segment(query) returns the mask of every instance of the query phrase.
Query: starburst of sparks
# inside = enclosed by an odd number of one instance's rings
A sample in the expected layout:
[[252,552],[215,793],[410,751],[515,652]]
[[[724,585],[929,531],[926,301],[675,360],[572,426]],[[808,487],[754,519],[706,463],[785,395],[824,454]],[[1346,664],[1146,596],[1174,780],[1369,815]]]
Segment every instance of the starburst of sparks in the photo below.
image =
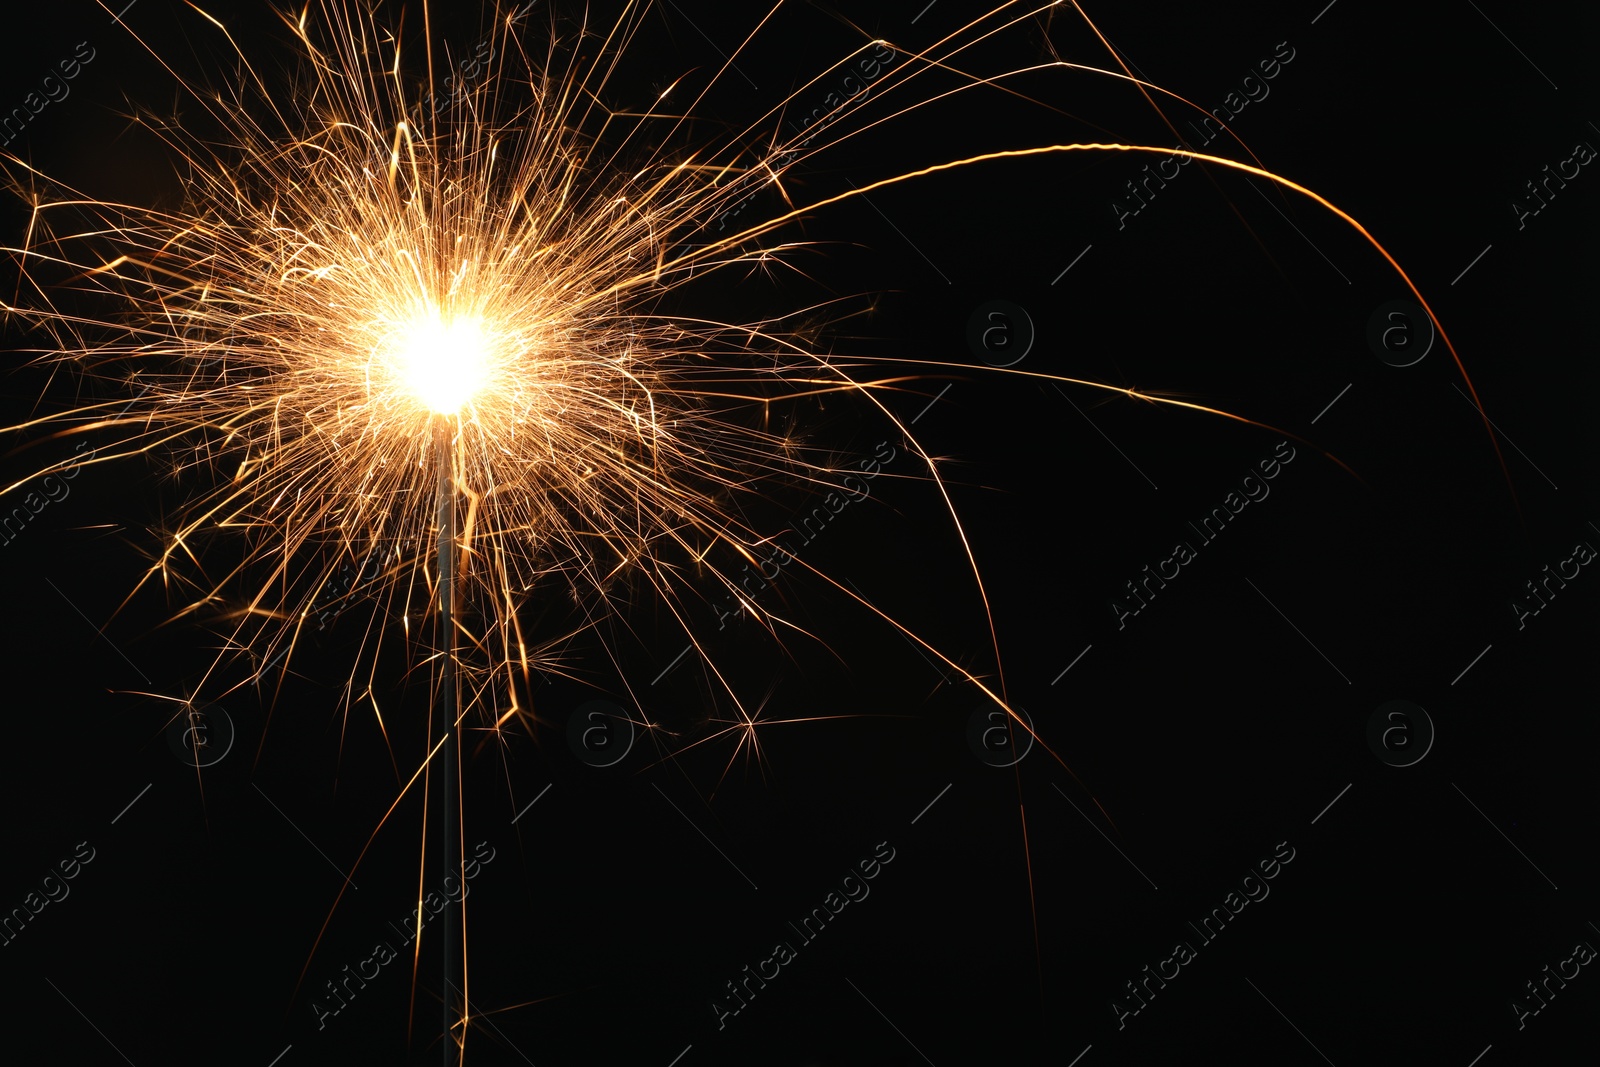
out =
[[[713,146],[676,147],[688,118],[665,107],[671,86],[650,112],[607,111],[598,101],[649,5],[629,4],[593,55],[556,46],[536,62],[523,48],[524,11],[496,12],[485,79],[439,108],[437,93],[420,106],[400,33],[340,0],[282,16],[308,62],[303,82],[282,103],[239,51],[242,75],[229,90],[189,90],[232,140],[220,148],[151,115],[134,116],[163,139],[186,169],[186,205],[172,212],[36,191],[47,180],[13,158],[35,207],[18,259],[22,289],[5,309],[48,333],[42,361],[122,384],[126,396],[38,420],[73,432],[119,431],[118,447],[94,458],[103,463],[141,452],[171,454],[182,471],[215,481],[178,514],[148,574],[189,597],[179,614],[205,610],[226,621],[224,647],[283,664],[316,608],[351,595],[331,580],[350,561],[376,561],[380,605],[406,625],[433,593],[428,549],[441,467],[466,507],[459,535],[461,599],[473,609],[463,643],[480,669],[471,692],[501,724],[522,710],[511,677],[554,665],[555,640],[530,640],[518,612],[532,591],[563,584],[591,624],[614,606],[613,589],[642,580],[679,610],[687,572],[743,601],[731,572],[751,562],[768,535],[744,521],[740,502],[778,479],[832,485],[844,474],[790,429],[770,429],[773,407],[834,391],[863,397],[910,439],[877,396],[914,375],[855,376],[856,366],[815,350],[812,333],[778,329],[779,317],[730,324],[659,310],[661,300],[699,269],[772,269],[792,247],[769,236],[810,211],[927,173],[1011,156],[1068,151],[1173,151],[1115,144],[1055,145],[990,153],[898,175],[784,212],[687,252],[675,241],[762,186],[783,186],[788,168],[845,139],[864,97],[842,102],[815,128],[750,155],[751,130]],[[894,68],[874,91],[879,102],[1005,28],[1058,7],[1006,4]],[[227,574],[206,580],[198,567],[205,541],[222,532],[242,533],[249,548]],[[382,641],[365,644],[367,675],[351,674],[346,700],[367,694]],[[1269,178],[1335,209],[1317,195],[1261,168],[1191,152],[1197,158]],[[1079,381],[1075,383],[1235,418],[1194,403]],[[867,124],[916,106],[914,97]],[[965,89],[1000,81],[968,76]],[[230,41],[225,25],[196,7]]]
[[[620,173],[611,158],[590,163],[582,134],[596,106],[561,68],[544,70],[526,106],[496,120],[497,100],[481,92],[421,131],[406,110],[414,88],[402,78],[399,41],[338,5],[325,7],[326,42],[305,15],[288,21],[312,61],[313,81],[287,112],[246,95],[201,99],[239,140],[219,159],[171,126],[154,126],[189,165],[189,205],[179,214],[74,199],[38,203],[21,256],[38,302],[10,306],[52,334],[46,358],[124,382],[140,399],[124,416],[84,407],[51,421],[123,432],[117,455],[168,448],[185,467],[225,468],[230,477],[190,505],[176,521],[150,575],[183,587],[202,540],[219,531],[244,531],[253,549],[233,574],[203,587],[185,611],[228,602],[235,622],[227,644],[272,653],[297,637],[341,560],[380,559],[390,615],[405,618],[413,590],[426,587],[434,485],[441,465],[468,506],[460,538],[463,582],[484,626],[466,639],[494,663],[490,675],[533,666],[516,609],[541,578],[556,577],[589,605],[623,573],[666,587],[676,560],[704,560],[718,543],[747,551],[759,535],[741,527],[728,497],[773,475],[826,476],[826,466],[796,461],[797,443],[727,415],[729,409],[816,390],[816,361],[790,339],[765,329],[655,316],[648,305],[681,269],[663,263],[674,230],[742,193],[738,183],[710,183],[701,165],[655,161],[642,173]],[[102,321],[59,309],[47,281],[54,267],[87,295],[123,303]],[[102,220],[87,232],[57,233],[52,221],[75,207]],[[500,57],[518,52],[512,19],[501,19],[495,34]],[[821,388],[849,388],[837,373]],[[109,241],[117,254],[93,259]]]
[[[667,300],[696,273],[779,270],[794,247],[774,236],[812,211],[935,171],[1033,153],[1175,150],[1117,143],[1032,146],[952,160],[798,205],[785,180],[792,166],[920,104],[911,83],[931,69],[951,74],[965,50],[1012,25],[1060,6],[1006,4],[889,70],[870,98],[842,102],[805,135],[757,141],[758,127],[700,146],[688,116],[705,91],[674,85],[642,113],[606,109],[607,80],[649,6],[631,3],[592,53],[557,48],[530,57],[523,14],[497,11],[484,80],[442,106],[405,64],[408,41],[375,13],[323,0],[283,19],[307,61],[302,80],[287,97],[271,90],[240,50],[241,76],[226,90],[190,88],[194,103],[229,135],[221,147],[151,114],[134,115],[181,159],[187,200],[175,211],[100,201],[56,186],[15,157],[8,162],[34,210],[23,242],[9,251],[19,267],[19,289],[4,309],[46,335],[37,360],[117,385],[117,397],[44,416],[15,430],[112,435],[93,463],[166,455],[197,488],[173,521],[141,585],[162,582],[188,614],[220,627],[224,649],[285,664],[318,608],[354,595],[333,584],[341,565],[375,560],[378,616],[406,627],[440,597],[432,550],[441,480],[462,504],[455,554],[464,701],[495,729],[524,714],[517,680],[562,667],[554,651],[567,636],[523,632],[530,598],[569,598],[589,627],[626,604],[628,588],[649,587],[681,622],[697,582],[735,597],[770,628],[778,621],[743,598],[734,574],[771,536],[747,520],[743,502],[780,484],[835,485],[845,473],[772,412],[834,392],[857,398],[909,442],[948,507],[940,471],[879,398],[918,376],[956,369],[932,360],[874,375],[821,349],[794,314],[727,324],[681,312]],[[786,208],[686,252],[681,238],[763,187],[775,187]],[[347,709],[371,694],[390,625],[374,623],[344,689]],[[861,603],[1005,707],[1003,673],[963,668],[864,599]],[[1335,212],[1388,256],[1354,221],[1317,195],[1260,167],[1188,151],[1190,157],[1266,178]],[[997,373],[1090,387],[1236,419],[1211,407],[1058,376],[1005,369]],[[737,711],[724,733],[755,754],[761,713],[728,688]],[[230,534],[246,547],[221,575],[204,568],[208,542]],[[1001,83],[970,74],[956,92]],[[1122,70],[1098,72],[1160,94]]]

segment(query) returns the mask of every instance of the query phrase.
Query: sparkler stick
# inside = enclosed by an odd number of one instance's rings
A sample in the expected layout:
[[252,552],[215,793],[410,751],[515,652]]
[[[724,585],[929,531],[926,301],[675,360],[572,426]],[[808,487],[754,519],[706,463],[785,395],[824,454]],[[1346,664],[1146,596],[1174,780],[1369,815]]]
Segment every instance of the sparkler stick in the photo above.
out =
[[[443,741],[429,764],[430,772],[437,766],[437,786],[431,782],[428,789],[429,821],[438,840],[437,862],[427,865],[443,875],[439,883],[447,887],[451,875],[464,888],[461,852],[456,831],[459,814],[458,766],[459,754],[458,700],[455,649],[455,509],[453,428],[447,415],[436,416],[435,438],[438,454],[436,502],[438,597],[436,653],[440,667],[429,733],[430,741],[443,731]],[[465,991],[466,978],[461,964],[464,954],[464,890],[461,916],[447,916],[442,932],[443,961],[441,991],[444,1065],[450,1067],[458,1062],[462,1039],[455,1037],[455,1025],[462,1017],[452,992],[455,987]]]

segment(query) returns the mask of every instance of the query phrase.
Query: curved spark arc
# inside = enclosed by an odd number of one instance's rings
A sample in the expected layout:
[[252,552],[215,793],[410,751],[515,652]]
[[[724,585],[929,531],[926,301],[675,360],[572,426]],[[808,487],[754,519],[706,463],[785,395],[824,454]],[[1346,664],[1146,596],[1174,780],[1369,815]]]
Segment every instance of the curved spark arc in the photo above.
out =
[[[486,89],[472,91],[441,121],[429,61],[430,126],[414,128],[404,103],[398,35],[388,68],[372,67],[383,34],[336,3],[322,6],[335,28],[331,59],[315,46],[305,16],[286,20],[314,59],[325,116],[306,134],[280,145],[235,102],[190,91],[217,119],[239,128],[251,174],[209,169],[176,132],[169,141],[200,173],[209,213],[189,216],[85,199],[36,205],[21,258],[77,272],[140,309],[127,343],[60,345],[59,356],[95,371],[129,362],[128,383],[158,390],[138,416],[101,418],[111,401],[11,428],[73,423],[68,431],[133,430],[127,449],[91,459],[96,464],[194,442],[191,467],[217,467],[216,453],[238,458],[233,481],[197,498],[129,598],[153,579],[201,592],[176,618],[213,608],[240,581],[260,582],[231,614],[227,648],[283,654],[279,685],[340,560],[379,556],[383,610],[373,614],[357,660],[370,656],[363,693],[354,668],[344,687],[345,716],[368,697],[386,738],[374,691],[384,614],[401,618],[448,595],[427,559],[434,483],[448,463],[468,503],[456,560],[482,618],[455,630],[482,667],[462,708],[487,712],[492,731],[533,716],[519,701],[516,677],[562,669],[551,642],[529,648],[519,612],[531,589],[566,580],[591,626],[618,604],[612,584],[632,576],[660,595],[741,717],[733,729],[754,752],[757,717],[697,638],[679,591],[688,559],[737,596],[732,567],[710,559],[716,550],[746,561],[765,539],[737,506],[746,476],[831,486],[840,472],[796,439],[723,418],[724,410],[839,394],[862,397],[894,426],[929,469],[986,613],[996,682],[959,665],[877,606],[803,560],[802,566],[938,657],[1022,725],[1065,770],[1072,768],[1009,707],[994,620],[976,556],[936,463],[878,395],[929,375],[853,377],[853,365],[815,354],[804,335],[782,333],[778,317],[740,325],[654,312],[648,301],[699,268],[769,267],[803,242],[762,246],[759,239],[814,212],[929,173],[1073,149],[1181,154],[1254,174],[1309,197],[1356,228],[1399,272],[1432,319],[1434,313],[1396,262],[1360,224],[1314,192],[1265,170],[1213,155],[1103,142],[996,151],[912,171],[796,207],[780,178],[789,166],[923,105],[915,102],[860,129],[833,132],[867,97],[838,108],[811,132],[823,145],[791,155],[799,138],[773,145],[757,163],[740,168],[742,133],[721,163],[710,149],[620,172],[646,115],[592,163],[578,130],[604,110],[599,138],[625,114],[605,110],[600,95],[648,5],[629,3],[584,73],[545,74],[534,103],[498,124]],[[446,459],[386,356],[407,324],[448,314],[486,321],[506,379],[465,403],[452,459]],[[791,209],[692,252],[671,255],[669,234],[771,182]],[[53,252],[78,235],[55,238],[41,214],[45,208],[85,208],[106,216],[132,250],[93,266]],[[930,101],[1008,77],[978,78],[949,64],[963,50],[997,32],[977,20],[922,52],[878,100],[936,66],[973,80]],[[217,530],[239,530],[256,545],[221,578],[198,587],[179,564],[200,565],[198,542]],[[56,312],[39,284],[48,313],[7,305],[71,341],[115,323]],[[1002,373],[1089,387],[1265,426],[1216,408],[1060,376],[1004,369]],[[296,130],[221,22],[195,7],[227,36],[282,130]],[[675,135],[742,51],[742,43],[669,128]],[[373,831],[356,865],[439,749],[432,748]],[[509,19],[496,19],[498,40],[521,49]],[[762,610],[768,632],[796,624]],[[508,150],[519,129],[531,130],[532,146]],[[1096,67],[1071,67],[1158,88]],[[274,194],[258,204],[252,176]],[[326,348],[309,333],[342,334]]]

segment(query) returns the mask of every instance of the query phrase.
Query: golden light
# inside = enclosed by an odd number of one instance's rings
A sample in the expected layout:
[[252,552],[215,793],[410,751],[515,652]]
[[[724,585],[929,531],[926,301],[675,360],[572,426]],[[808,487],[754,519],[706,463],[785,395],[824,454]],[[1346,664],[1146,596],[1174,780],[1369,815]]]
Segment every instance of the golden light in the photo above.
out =
[[[145,124],[185,165],[188,202],[176,213],[33,189],[45,180],[20,159],[0,152],[0,174],[34,206],[21,244],[0,246],[16,277],[0,294],[0,317],[14,316],[48,335],[35,362],[116,382],[133,397],[67,409],[17,426],[121,435],[94,463],[159,450],[183,470],[226,472],[182,506],[145,576],[190,598],[179,613],[220,611],[228,652],[288,671],[292,649],[358,597],[341,575],[356,561],[383,560],[361,592],[407,633],[432,564],[440,467],[466,503],[460,600],[474,607],[472,696],[496,727],[529,712],[520,701],[538,672],[561,668],[571,633],[531,641],[523,629],[524,606],[553,586],[595,629],[640,593],[655,593],[692,635],[715,597],[767,621],[794,625],[751,604],[741,578],[772,538],[747,520],[743,504],[780,485],[815,491],[846,478],[832,452],[768,422],[775,409],[801,422],[825,393],[850,397],[894,428],[927,465],[981,596],[982,584],[939,470],[887,402],[920,376],[967,372],[967,363],[884,359],[882,375],[820,343],[811,308],[731,323],[684,313],[664,298],[734,272],[766,272],[809,246],[792,229],[827,208],[937,173],[1026,158],[1114,152],[1182,157],[1276,183],[1341,218],[1381,253],[1456,352],[1417,288],[1370,233],[1317,193],[1262,168],[1191,150],[1112,143],[1035,144],[928,164],[797,204],[790,198],[723,228],[792,166],[889,119],[863,109],[1016,21],[1009,2],[942,43],[935,57],[868,41],[857,50],[896,56],[869,94],[855,93],[801,133],[782,135],[752,161],[748,136],[704,142],[675,110],[611,110],[597,93],[613,60],[636,28],[630,13],[581,64],[586,34],[550,44],[542,65],[521,52],[519,14],[500,19],[488,43],[509,61],[446,105],[416,99],[418,78],[402,75],[400,40],[362,0],[325,0],[320,18],[289,23],[305,50],[308,83],[282,107],[254,75],[222,92],[183,87],[227,125],[232,140],[221,148],[172,120]],[[344,687],[344,712],[370,702],[386,628],[368,628]],[[1066,376],[1005,368],[1005,378],[1108,391],[1266,427],[1215,408]],[[194,567],[203,539],[244,537],[246,560],[219,580]],[[52,288],[65,278],[117,304],[102,317],[58,310]],[[993,696],[1001,698],[906,627],[820,572],[812,572]],[[421,426],[455,417],[450,450]],[[809,83],[784,105],[811,99]],[[727,699],[742,700],[714,669]],[[975,76],[957,92],[993,84]],[[260,685],[259,670],[233,684]]]
[[[827,394],[850,398],[925,464],[988,620],[993,662],[972,671],[805,559],[795,566],[947,666],[1008,713],[998,635],[977,563],[939,466],[895,411],[912,411],[919,378],[968,374],[967,363],[841,356],[814,320],[831,302],[722,322],[693,310],[707,277],[758,276],[814,250],[797,227],[828,207],[937,173],[1031,157],[1118,152],[1186,158],[1274,182],[1350,224],[1394,268],[1455,356],[1439,321],[1394,258],[1354,219],[1311,190],[1260,167],[1190,150],[1140,144],[1032,143],[894,172],[827,196],[779,181],[794,166],[923,104],[1001,81],[974,75],[942,95],[905,99],[905,84],[954,58],[1024,18],[1007,2],[921,53],[870,40],[847,57],[874,87],[827,106],[803,131],[700,142],[701,123],[660,99],[643,113],[607,89],[609,75],[653,4],[628,4],[613,33],[522,47],[518,8],[484,40],[501,61],[441,104],[429,78],[403,72],[401,39],[364,0],[322,0],[288,24],[305,48],[306,84],[280,102],[239,52],[246,77],[220,91],[181,86],[231,134],[223,148],[174,119],[142,124],[184,162],[187,201],[177,212],[33,189],[45,180],[19,157],[0,152],[0,174],[32,207],[22,243],[0,247],[15,276],[0,292],[0,320],[15,316],[47,336],[34,361],[116,383],[128,393],[3,428],[118,435],[117,444],[0,487],[0,496],[76,464],[158,452],[201,484],[175,515],[146,576],[219,628],[223,658],[248,654],[254,669],[229,687],[208,673],[211,700],[290,672],[301,645],[352,605],[366,605],[340,698],[344,714],[369,712],[390,744],[379,701],[390,690],[389,644],[416,641],[411,624],[425,602],[442,619],[436,702],[452,732],[471,714],[493,741],[508,723],[538,725],[524,699],[547,674],[578,677],[564,661],[575,636],[591,630],[622,671],[610,645],[639,601],[681,624],[709,687],[736,709],[731,731],[754,753],[763,708],[749,708],[706,641],[720,598],[782,640],[805,631],[773,595],[758,609],[741,577],[777,541],[745,508],[779,486],[830,497],[854,475],[807,425]],[[1299,436],[1212,407],[1059,375],[1005,368],[1006,380],[1099,389]],[[435,735],[388,811],[417,783],[448,800],[459,754]],[[198,566],[205,539],[242,538],[240,561],[220,570]],[[84,314],[56,306],[62,277],[115,309]],[[465,1040],[465,979],[446,961],[446,982],[460,980],[462,1001],[445,1003],[444,1031]],[[815,104],[821,74],[768,112]],[[771,203],[723,229],[772,185]],[[1012,716],[1063,768],[1067,764],[1013,712]]]
[[436,414],[453,415],[484,387],[490,377],[490,342],[481,320],[474,316],[446,317],[436,310],[429,310],[418,316],[401,330],[393,345],[394,370],[414,398]]

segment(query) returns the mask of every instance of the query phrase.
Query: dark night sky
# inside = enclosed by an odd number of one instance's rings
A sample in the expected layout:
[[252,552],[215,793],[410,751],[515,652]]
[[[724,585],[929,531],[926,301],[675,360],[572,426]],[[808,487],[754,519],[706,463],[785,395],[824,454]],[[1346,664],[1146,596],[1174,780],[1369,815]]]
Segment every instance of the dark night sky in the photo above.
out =
[[[986,587],[1010,696],[1047,743],[1008,767],[987,766],[970,741],[982,696],[827,584],[790,567],[763,595],[818,639],[773,640],[692,600],[684,610],[718,666],[765,719],[833,718],[762,728],[759,766],[727,736],[689,749],[732,709],[668,612],[640,595],[609,658],[593,634],[572,645],[582,679],[546,678],[527,697],[543,724],[505,749],[467,753],[465,839],[494,849],[470,888],[471,999],[487,1020],[469,1041],[470,1062],[844,1065],[1202,1061],[1285,1064],[1395,1062],[1538,1063],[1592,1059],[1600,982],[1586,966],[1519,1029],[1512,1003],[1583,941],[1600,948],[1594,861],[1596,567],[1584,566],[1535,615],[1514,610],[1525,583],[1600,540],[1592,428],[1592,301],[1599,178],[1587,164],[1518,228],[1522,186],[1599,139],[1590,23],[1530,5],[1448,5],[1419,15],[1362,0],[1297,5],[1095,5],[1088,12],[1141,76],[1211,109],[1277,56],[1233,126],[1265,167],[1320,192],[1383,241],[1434,305],[1496,427],[1505,470],[1442,340],[1410,367],[1385,363],[1367,340],[1378,309],[1409,296],[1395,271],[1347,225],[1300,195],[1194,163],[1120,219],[1113,204],[1158,156],[1098,152],[989,164],[889,188],[805,220],[804,277],[705,279],[668,298],[669,310],[753,320],[837,296],[842,314],[818,342],[844,355],[957,363],[882,399],[940,462]],[[216,706],[236,736],[227,756],[198,775],[169,748],[165,696],[208,695],[216,637],[152,584],[122,605],[188,485],[138,458],[86,470],[0,548],[11,611],[0,915],[11,913],[85,842],[93,857],[0,951],[12,1032],[74,1064],[438,1062],[436,961],[425,946],[408,1041],[409,949],[317,1027],[317,994],[396,934],[415,891],[422,803],[410,798],[372,835],[420,755],[428,686],[398,665],[378,679],[396,764],[370,712],[341,716],[339,679],[361,622],[344,617],[274,694],[236,691]],[[803,431],[853,465],[886,440],[896,458],[800,555],[986,678],[996,669],[983,606],[949,515],[899,430],[864,403],[794,409]],[[118,116],[132,106],[197,115],[164,68],[95,4],[65,0],[9,28],[0,107],[20,106],[84,40],[94,55],[5,149],[105,199],[176,207],[183,187],[159,145]],[[797,201],[994,149],[1089,141],[1176,143],[1136,90],[1100,76],[1055,69],[902,115],[795,169]],[[757,117],[866,38],[924,49],[967,22],[970,3],[785,8],[698,108],[708,135]],[[702,0],[673,0],[645,19],[609,100],[637,108],[680,74],[701,85],[759,20]],[[1016,370],[1106,382],[1240,413],[1303,439],[1208,415],[991,370],[967,337],[993,300],[1026,310],[1033,339]],[[186,6],[140,0],[125,21],[185,78],[234,77],[224,41]],[[961,60],[975,74],[1063,59],[1104,66],[1105,52],[1069,8],[1050,23],[1025,19]],[[679,737],[643,736],[616,766],[588,767],[568,744],[568,719],[589,700],[630,701]],[[105,388],[19,366],[4,381],[7,426]],[[277,17],[246,3],[228,24],[272,85],[294,66]],[[791,930],[861,861],[894,855],[812,943]],[[1422,719],[1382,719],[1394,707],[1426,709],[1432,747],[1412,766],[1386,766],[1368,731],[1398,721],[1423,745]],[[1191,930],[1274,853],[1293,856],[1212,943]],[[719,1028],[714,1001],[784,940],[796,956]],[[1263,463],[1292,454],[1212,542],[1192,529]],[[1141,1010],[1125,989],[1182,942],[1196,953]],[[1171,558],[1179,541],[1194,553],[1136,615],[1123,587]],[[822,502],[797,486],[751,512],[776,533]],[[7,485],[69,445],[13,433]],[[435,32],[459,51],[481,36],[476,17],[436,16]],[[954,83],[933,75],[896,91],[926,99]],[[567,617],[555,604],[523,621],[553,632]],[[524,30],[535,53],[548,29],[543,2]],[[796,96],[795,115],[821,105],[827,78]],[[27,218],[13,202],[0,218],[13,245]],[[8,351],[38,343],[10,324]],[[1221,139],[1202,150],[1249,158]],[[765,192],[746,211],[780,210]]]

